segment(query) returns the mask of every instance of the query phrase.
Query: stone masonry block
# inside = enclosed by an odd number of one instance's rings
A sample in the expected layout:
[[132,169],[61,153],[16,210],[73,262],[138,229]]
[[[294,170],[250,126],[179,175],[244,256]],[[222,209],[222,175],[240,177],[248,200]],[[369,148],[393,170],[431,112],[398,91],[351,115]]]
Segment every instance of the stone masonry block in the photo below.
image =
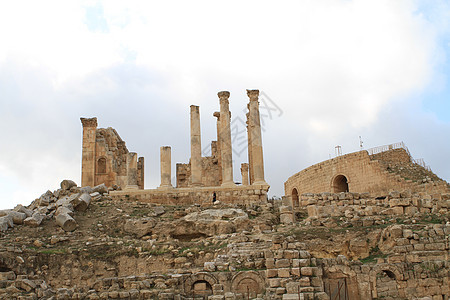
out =
[[277,259],[275,262],[276,269],[277,268],[286,268],[290,267],[290,263],[289,259]]
[[279,269],[278,270],[278,277],[283,278],[289,278],[290,276],[290,268],[281,268]]

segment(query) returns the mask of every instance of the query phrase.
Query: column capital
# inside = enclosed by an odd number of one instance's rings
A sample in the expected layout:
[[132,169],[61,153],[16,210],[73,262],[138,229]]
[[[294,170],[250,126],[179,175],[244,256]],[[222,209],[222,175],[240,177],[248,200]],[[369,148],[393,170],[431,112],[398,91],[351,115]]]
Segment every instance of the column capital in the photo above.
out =
[[221,91],[219,92],[218,93],[218,97],[221,99],[225,99],[227,100],[230,96],[230,92],[228,91]]
[[258,100],[259,94],[259,90],[248,90],[247,88],[247,94],[251,101],[252,100]]
[[97,119],[96,117],[90,118],[85,118],[81,117],[80,119],[83,127],[96,127],[98,126]]

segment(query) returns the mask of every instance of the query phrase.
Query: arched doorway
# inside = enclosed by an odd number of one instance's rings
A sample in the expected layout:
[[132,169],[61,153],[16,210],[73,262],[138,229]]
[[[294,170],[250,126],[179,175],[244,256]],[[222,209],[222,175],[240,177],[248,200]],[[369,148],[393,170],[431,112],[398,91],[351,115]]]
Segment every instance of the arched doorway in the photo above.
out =
[[192,292],[194,295],[201,296],[208,296],[213,294],[212,287],[210,283],[205,280],[199,280],[195,282],[194,282],[192,286]]
[[252,271],[243,271],[233,276],[232,281],[231,289],[235,292],[244,295],[245,299],[249,298],[251,299],[256,298],[258,294],[262,294],[264,290],[264,280],[258,272]]
[[343,175],[338,175],[336,176],[335,176],[332,182],[332,192],[334,193],[349,192],[348,181],[348,179]]
[[292,191],[292,203],[293,207],[299,207],[299,199],[298,192],[296,188],[295,187]]
[[392,271],[388,270],[383,270],[376,275],[376,279],[377,297],[380,298],[390,298],[397,299],[399,296],[398,286],[395,275]]

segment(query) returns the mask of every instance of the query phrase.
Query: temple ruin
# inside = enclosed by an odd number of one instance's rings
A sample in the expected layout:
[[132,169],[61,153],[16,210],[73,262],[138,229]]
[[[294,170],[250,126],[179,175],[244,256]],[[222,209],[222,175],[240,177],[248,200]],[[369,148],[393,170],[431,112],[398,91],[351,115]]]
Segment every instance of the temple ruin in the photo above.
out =
[[144,173],[143,158],[137,159],[136,153],[131,153],[126,149],[125,144],[114,129],[97,129],[97,118],[88,119],[82,118],[83,136],[82,186],[92,186],[104,183],[109,187],[120,186],[121,190],[111,192],[112,197],[126,197],[147,202],[166,204],[196,204],[210,203],[214,200],[229,203],[256,203],[266,201],[269,186],[265,180],[262,142],[259,107],[259,90],[246,90],[249,98],[247,118],[248,148],[248,162],[241,165],[241,183],[234,183],[231,135],[231,113],[229,109],[229,100],[230,94],[227,90],[218,93],[220,108],[219,112],[214,112],[213,116],[217,118],[217,140],[211,143],[211,156],[203,157],[201,152],[202,148],[201,137],[200,114],[199,106],[191,105],[190,110],[190,135],[191,153],[190,162],[183,164],[179,162],[176,166],[176,187],[171,184],[171,146],[162,146],[160,150],[160,161],[161,185],[155,189],[144,189]]
[[114,128],[98,128],[97,118],[93,118],[81,118],[83,129],[82,154],[82,186],[95,186],[103,183],[108,187],[121,187],[127,189],[144,189],[144,157],[138,157],[136,152],[129,152],[124,142]]

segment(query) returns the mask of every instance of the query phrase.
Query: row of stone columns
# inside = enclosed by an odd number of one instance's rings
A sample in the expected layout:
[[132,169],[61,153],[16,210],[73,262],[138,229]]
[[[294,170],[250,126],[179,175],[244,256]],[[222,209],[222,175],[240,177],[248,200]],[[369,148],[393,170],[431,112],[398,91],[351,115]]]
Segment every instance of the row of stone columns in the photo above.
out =
[[[259,95],[259,90],[247,90],[247,94],[249,99],[247,118],[248,148],[249,164],[241,164],[242,185],[267,185],[264,178],[264,169],[262,145],[259,105],[258,97]],[[220,112],[215,112],[214,115],[217,119],[217,127],[218,141],[217,145],[219,157],[219,165],[222,172],[222,186],[229,187],[235,186],[233,179],[233,166],[232,155],[231,132],[231,113],[229,109],[229,100],[230,93],[227,91],[220,91],[218,95],[220,102]],[[192,186],[202,186],[202,172],[201,141],[200,118],[199,107],[191,104],[190,111],[191,158],[191,182]],[[171,149],[168,145],[160,148],[161,154],[161,183],[160,188],[171,188]]]

